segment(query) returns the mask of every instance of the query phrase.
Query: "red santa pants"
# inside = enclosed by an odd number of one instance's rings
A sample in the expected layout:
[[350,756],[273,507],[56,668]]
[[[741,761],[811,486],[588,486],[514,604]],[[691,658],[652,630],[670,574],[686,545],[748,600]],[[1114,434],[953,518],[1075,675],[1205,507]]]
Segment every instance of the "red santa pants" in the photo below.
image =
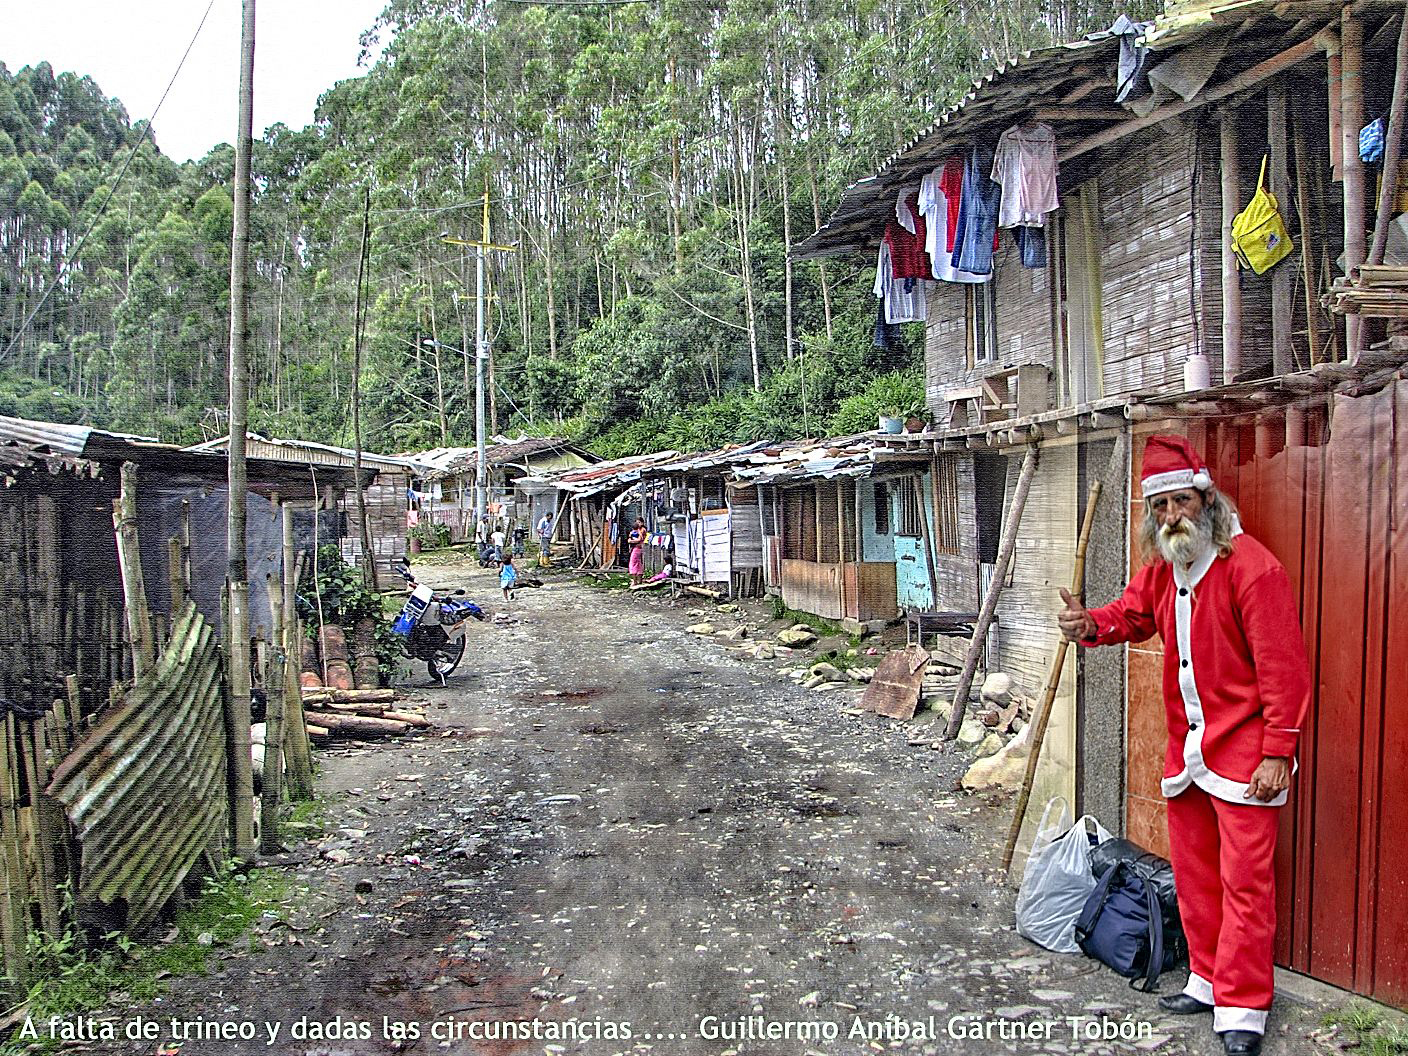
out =
[[1264,1031],[1266,1015],[1274,996],[1273,945],[1275,930],[1275,894],[1274,855],[1280,809],[1234,803],[1216,798],[1194,785],[1167,800],[1170,843],[1181,919],[1188,940],[1191,972],[1186,994],[1215,1005],[1214,1029]]

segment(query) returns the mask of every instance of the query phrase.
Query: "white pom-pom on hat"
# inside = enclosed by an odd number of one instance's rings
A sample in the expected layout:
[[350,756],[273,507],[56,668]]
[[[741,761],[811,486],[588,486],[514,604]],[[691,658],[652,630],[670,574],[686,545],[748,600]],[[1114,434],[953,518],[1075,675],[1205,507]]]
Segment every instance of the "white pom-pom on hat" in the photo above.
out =
[[1192,481],[1193,486],[1200,490],[1207,491],[1212,485],[1212,480],[1208,472],[1204,469],[1200,469],[1193,474]]

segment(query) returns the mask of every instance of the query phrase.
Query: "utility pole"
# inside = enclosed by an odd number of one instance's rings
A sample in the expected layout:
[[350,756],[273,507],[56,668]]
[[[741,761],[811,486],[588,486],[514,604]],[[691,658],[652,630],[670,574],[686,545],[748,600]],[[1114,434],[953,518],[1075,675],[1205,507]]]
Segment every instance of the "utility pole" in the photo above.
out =
[[249,216],[251,197],[250,163],[251,159],[256,0],[243,0],[238,119],[233,196],[232,254],[230,276],[230,338],[228,371],[229,405],[227,560],[228,617],[226,628],[229,661],[226,718],[231,803],[231,833],[235,858],[248,861],[254,854],[252,799],[253,789],[250,738],[251,687],[250,629],[246,544],[246,507],[247,485],[246,450],[248,391],[248,302]]
[[487,343],[485,333],[485,269],[486,251],[514,252],[515,245],[497,245],[490,241],[489,191],[486,179],[482,201],[481,237],[478,241],[457,239],[442,234],[441,241],[449,244],[474,247],[476,263],[476,330],[475,353],[476,437],[475,528],[481,523],[487,509],[487,463],[485,430],[486,420],[486,397],[485,374],[487,355]]

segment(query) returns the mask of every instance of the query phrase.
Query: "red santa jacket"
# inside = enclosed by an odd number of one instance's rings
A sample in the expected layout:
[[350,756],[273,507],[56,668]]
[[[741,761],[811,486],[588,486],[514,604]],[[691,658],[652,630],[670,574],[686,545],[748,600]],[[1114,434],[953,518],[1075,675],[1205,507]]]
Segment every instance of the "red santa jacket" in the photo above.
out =
[[[1157,631],[1164,642],[1163,688],[1169,737],[1162,789],[1165,796],[1174,796],[1193,784],[1226,801],[1261,805],[1261,800],[1244,798],[1251,775],[1265,756],[1293,756],[1309,700],[1309,669],[1294,597],[1285,567],[1262,544],[1241,533],[1230,556],[1221,558],[1213,551],[1186,569],[1161,560],[1141,568],[1118,601],[1090,611],[1098,630],[1088,646],[1147,640]],[[1285,792],[1264,805],[1278,806],[1286,800]]]

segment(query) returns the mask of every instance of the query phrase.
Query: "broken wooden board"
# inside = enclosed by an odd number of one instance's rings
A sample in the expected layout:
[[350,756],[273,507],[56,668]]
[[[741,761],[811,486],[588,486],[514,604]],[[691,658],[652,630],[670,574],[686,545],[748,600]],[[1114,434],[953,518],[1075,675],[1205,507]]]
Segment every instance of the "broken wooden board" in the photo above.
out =
[[924,674],[930,661],[930,653],[919,646],[911,645],[903,649],[891,651],[878,666],[860,702],[861,709],[899,720],[907,720],[913,717],[919,705]]

